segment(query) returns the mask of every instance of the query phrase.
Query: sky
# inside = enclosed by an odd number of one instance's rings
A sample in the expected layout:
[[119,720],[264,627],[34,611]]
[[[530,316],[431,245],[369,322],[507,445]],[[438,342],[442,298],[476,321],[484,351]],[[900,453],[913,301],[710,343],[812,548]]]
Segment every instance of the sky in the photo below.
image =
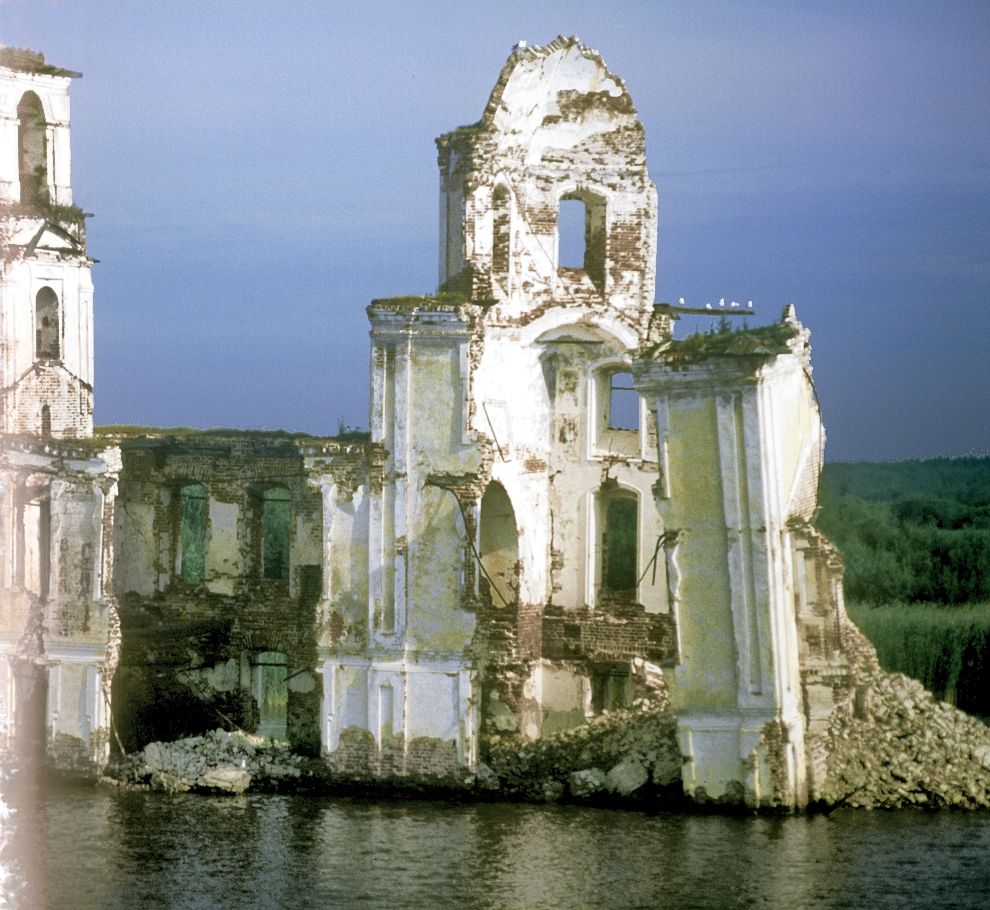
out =
[[[829,461],[990,453],[990,3],[983,0],[817,2],[559,0],[407,3],[60,0],[0,0],[0,43],[41,50],[49,62],[85,74],[71,85],[74,200],[88,212],[89,253],[95,258],[96,422],[280,428],[323,434],[368,423],[369,345],[365,307],[372,298],[434,292],[437,284],[438,182],[434,136],[478,119],[513,44],[576,34],[625,81],[646,129],[648,163],[661,198],[657,299],[699,306],[722,299],[753,300],[756,323],[775,321],[789,302],[812,334],[814,374],[825,420]],[[681,319],[677,336],[709,327],[702,317]]]

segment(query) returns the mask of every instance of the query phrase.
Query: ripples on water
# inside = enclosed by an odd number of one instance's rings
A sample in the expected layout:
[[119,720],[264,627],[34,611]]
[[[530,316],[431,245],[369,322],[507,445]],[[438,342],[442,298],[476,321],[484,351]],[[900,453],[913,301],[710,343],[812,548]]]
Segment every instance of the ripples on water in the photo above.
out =
[[842,811],[830,817],[756,818],[656,815],[572,807],[391,801],[374,803],[351,799],[271,796],[213,797],[115,792],[97,789],[24,787],[6,798],[15,808],[12,846],[6,852],[21,880],[13,905],[26,908],[292,908],[631,908],[990,908],[990,814]]

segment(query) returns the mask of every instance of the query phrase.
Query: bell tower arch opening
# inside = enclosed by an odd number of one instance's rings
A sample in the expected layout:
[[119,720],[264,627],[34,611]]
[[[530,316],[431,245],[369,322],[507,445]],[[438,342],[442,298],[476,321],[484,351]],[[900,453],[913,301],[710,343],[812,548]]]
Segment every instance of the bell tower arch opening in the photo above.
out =
[[59,300],[56,293],[51,287],[45,286],[38,291],[35,300],[35,360],[59,360],[61,355],[61,333],[59,307]]
[[36,93],[29,91],[23,95],[17,107],[18,133],[18,165],[20,188],[20,203],[26,205],[45,205],[49,200],[49,193],[46,132],[46,123],[41,101]]
[[603,197],[586,190],[574,190],[561,196],[558,207],[557,222],[558,272],[578,270],[585,273],[599,292],[604,292],[606,252],[606,202]]
[[[443,290],[471,294],[486,302],[493,296],[506,313],[518,315],[555,303],[594,302],[605,297],[618,310],[647,312],[655,298],[657,198],[645,164],[644,130],[623,82],[609,71],[600,55],[574,38],[559,37],[547,46],[516,48],[505,65],[480,120],[439,136],[440,195],[440,283]],[[511,263],[506,254],[504,229],[509,198],[511,202]],[[503,281],[508,266],[513,280]],[[508,196],[497,189],[504,183]]]

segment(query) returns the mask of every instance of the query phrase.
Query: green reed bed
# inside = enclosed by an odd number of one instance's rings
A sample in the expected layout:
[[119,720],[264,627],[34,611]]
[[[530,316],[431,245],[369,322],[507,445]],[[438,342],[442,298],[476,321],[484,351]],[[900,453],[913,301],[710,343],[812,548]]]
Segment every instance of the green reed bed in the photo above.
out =
[[941,698],[972,714],[990,716],[990,603],[952,607],[934,604],[898,604],[876,607],[853,602],[848,608],[852,618],[875,646],[882,666],[889,671],[903,673],[916,679]]

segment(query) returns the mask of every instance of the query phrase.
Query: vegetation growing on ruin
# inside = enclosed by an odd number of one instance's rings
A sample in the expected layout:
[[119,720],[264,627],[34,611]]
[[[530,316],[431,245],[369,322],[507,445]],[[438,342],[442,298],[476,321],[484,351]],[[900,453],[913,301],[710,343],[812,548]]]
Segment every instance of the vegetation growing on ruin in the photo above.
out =
[[28,204],[17,202],[0,204],[0,216],[15,217],[36,217],[41,216],[51,221],[63,224],[67,223],[78,224],[82,223],[89,214],[76,205],[62,205],[47,201]]
[[448,135],[463,135],[483,133],[489,129],[483,118],[473,123],[459,126],[449,131]]
[[64,77],[78,77],[79,73],[57,67],[47,63],[42,53],[28,49],[6,46],[0,48],[0,66],[4,66],[17,71],[41,75]]
[[459,306],[470,302],[470,296],[464,293],[452,291],[441,291],[436,294],[428,295],[403,295],[387,298],[373,299],[370,307],[384,307],[398,309],[418,307],[430,308],[438,305],[445,306]]
[[797,335],[799,328],[792,323],[783,322],[752,328],[745,325],[735,328],[730,326],[725,316],[712,331],[695,333],[682,339],[665,341],[655,349],[654,354],[661,355],[667,360],[691,360],[706,356],[731,355],[766,355],[789,352],[788,343]]

